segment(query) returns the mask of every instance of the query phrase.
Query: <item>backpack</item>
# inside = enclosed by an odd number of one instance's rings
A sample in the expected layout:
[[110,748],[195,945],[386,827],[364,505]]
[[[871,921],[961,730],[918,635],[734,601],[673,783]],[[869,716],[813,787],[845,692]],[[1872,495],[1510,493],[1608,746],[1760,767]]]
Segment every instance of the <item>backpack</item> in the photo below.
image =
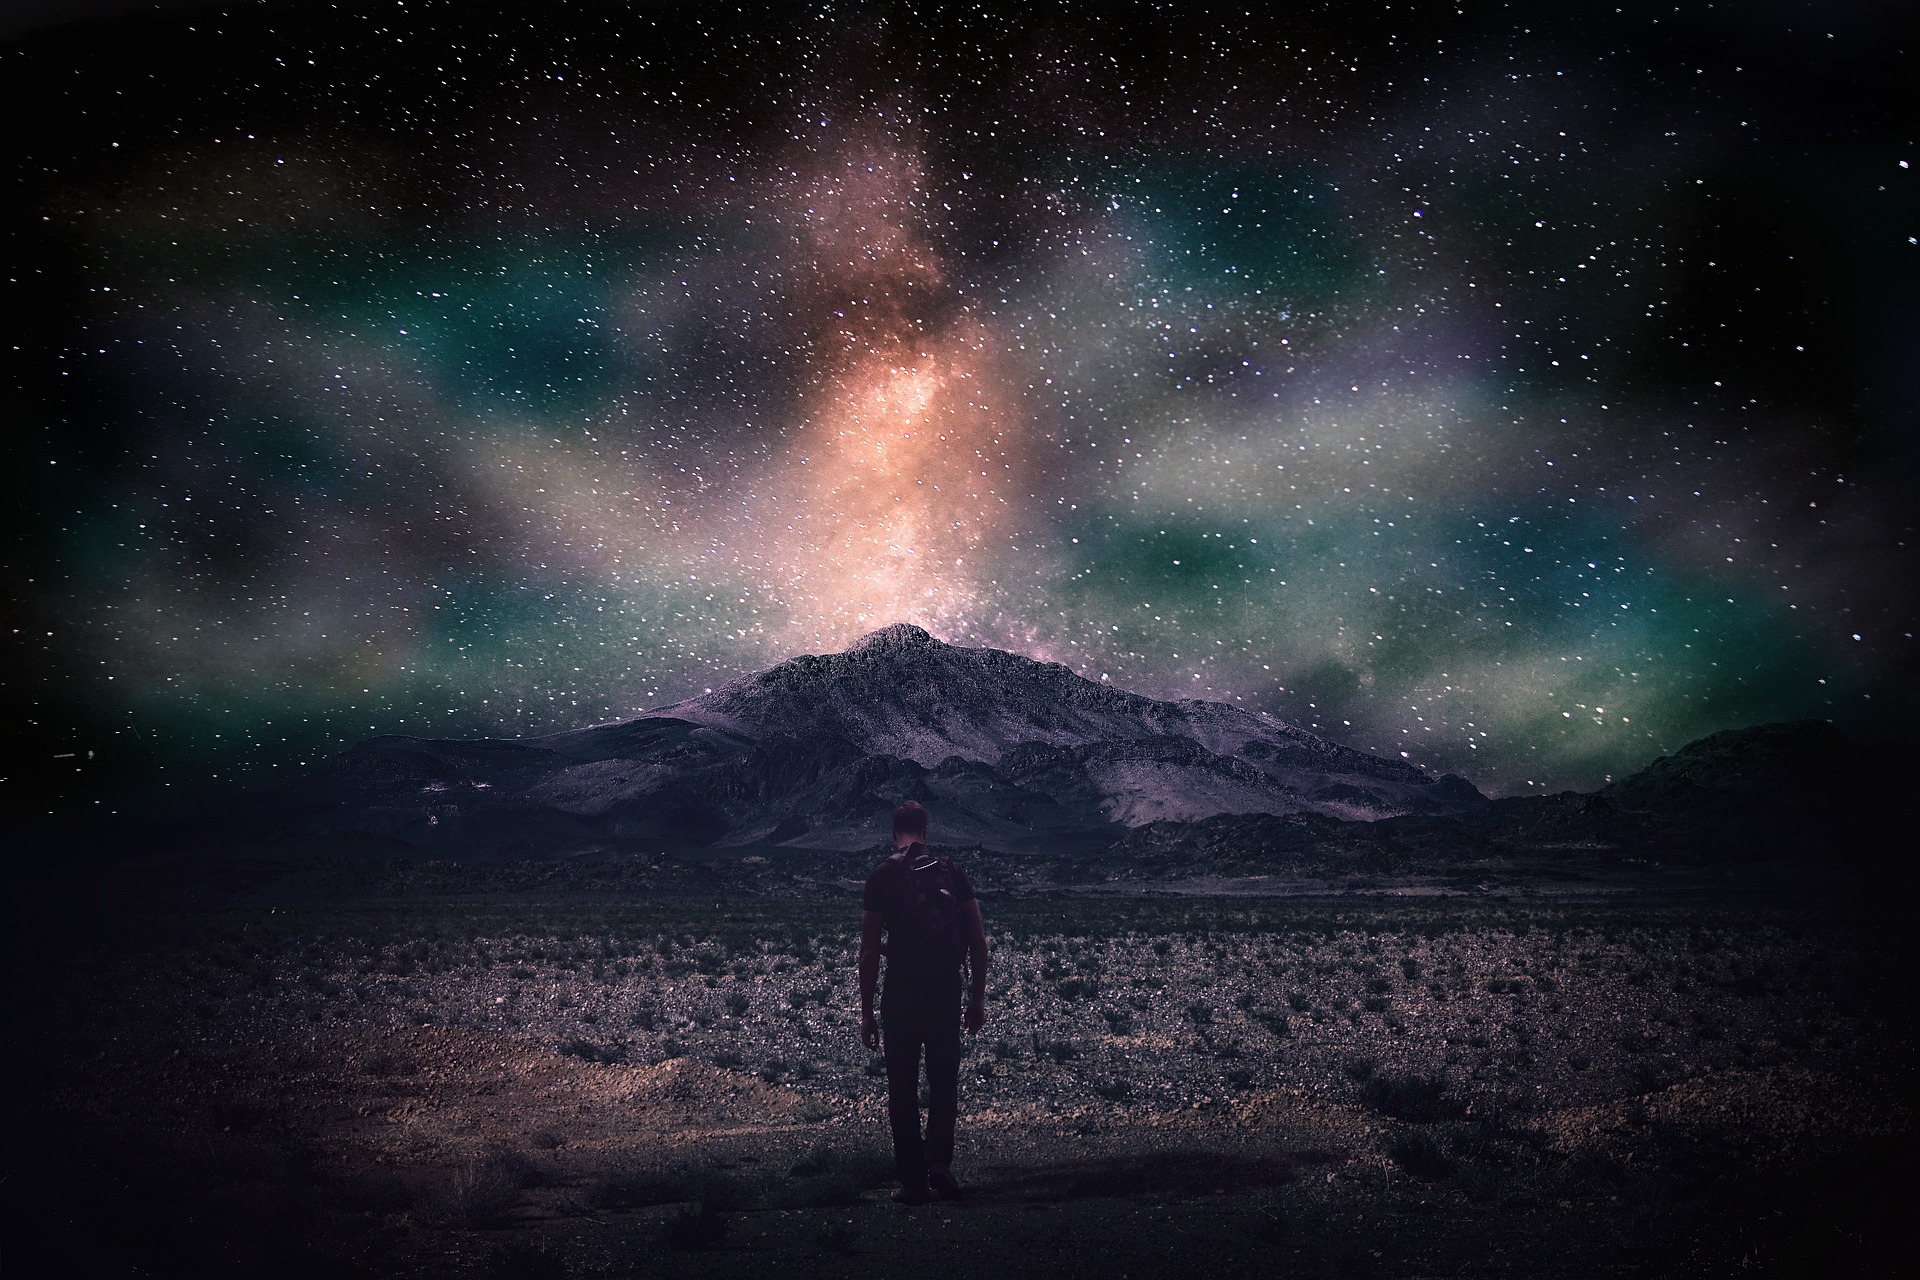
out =
[[954,870],[948,859],[931,856],[922,843],[910,845],[900,863],[901,907],[889,925],[889,956],[916,969],[944,971],[957,969],[965,956],[965,938]]

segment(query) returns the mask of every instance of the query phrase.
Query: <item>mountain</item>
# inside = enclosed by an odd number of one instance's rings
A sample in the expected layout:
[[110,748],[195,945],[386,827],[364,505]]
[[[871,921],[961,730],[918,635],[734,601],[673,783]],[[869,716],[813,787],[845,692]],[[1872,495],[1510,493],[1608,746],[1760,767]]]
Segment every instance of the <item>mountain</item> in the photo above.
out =
[[635,720],[527,739],[459,741],[386,736],[357,745],[303,779],[222,808],[217,821],[234,837],[253,841],[356,838],[451,853],[522,856],[646,842],[677,847],[775,845],[834,850],[866,849],[885,839],[890,810],[909,796],[930,807],[942,843],[976,843],[1010,852],[1098,850],[1148,822],[1191,822],[1223,814],[1303,815],[1349,821],[1469,812],[1488,803],[1467,781],[1347,748],[1263,714],[1201,700],[1160,701],[1085,679],[1065,667],[994,649],[949,646],[917,627],[898,624],[867,635],[843,653],[801,656]]
[[1873,753],[1859,751],[1836,727],[1821,721],[1794,721],[1720,732],[1687,744],[1671,756],[1660,757],[1640,772],[1605,787],[1599,794],[1618,807],[1630,810],[1744,810],[1763,798],[1767,806],[1828,809],[1864,779],[1863,766],[1869,766]]
[[1741,864],[1790,863],[1827,870],[1871,868],[1891,886],[1911,879],[1896,772],[1905,753],[1888,746],[1862,746],[1823,721],[1796,721],[1723,731],[1695,741],[1595,793],[1508,797],[1451,816],[1405,815],[1368,823],[1337,822],[1313,816],[1222,815],[1192,822],[1157,822],[1138,827],[1105,850],[1078,857],[1062,875],[1083,880],[1192,879],[1196,877],[1289,876],[1302,878],[1429,877],[1531,881],[1602,880],[1655,867],[1718,873]]

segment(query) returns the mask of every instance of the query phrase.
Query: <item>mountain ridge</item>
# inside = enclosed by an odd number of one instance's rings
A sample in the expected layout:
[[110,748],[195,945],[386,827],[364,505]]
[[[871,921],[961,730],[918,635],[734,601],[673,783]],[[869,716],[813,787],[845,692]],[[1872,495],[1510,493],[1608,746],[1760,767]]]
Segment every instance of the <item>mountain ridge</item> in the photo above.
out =
[[839,654],[797,656],[702,695],[623,721],[525,739],[431,739],[388,734],[354,745],[302,780],[235,799],[182,835],[186,842],[259,848],[345,841],[451,859],[533,859],[640,850],[865,852],[884,846],[889,812],[903,798],[919,799],[935,813],[940,843],[1054,860],[1073,879],[1118,880],[1237,874],[1469,874],[1467,868],[1501,863],[1559,877],[1582,858],[1633,864],[1673,857],[1733,862],[1816,853],[1845,861],[1879,838],[1885,786],[1860,786],[1862,761],[1893,756],[1859,749],[1824,721],[1776,723],[1708,735],[1597,792],[1487,799],[1464,780],[1345,747],[1266,715],[1203,700],[1157,701],[1009,651],[944,644],[917,627],[898,625],[870,634]]
[[702,846],[781,844],[820,849],[861,849],[884,838],[886,814],[908,796],[937,809],[945,838],[1019,850],[1102,847],[1148,821],[1189,821],[1230,812],[1309,813],[1346,820],[1468,811],[1488,802],[1468,781],[1339,745],[1270,716],[1204,700],[1158,700],[1086,678],[1063,666],[996,649],[948,645],[917,626],[897,624],[868,634],[839,654],[800,655],[701,695],[627,720],[526,739],[431,739],[386,734],[349,748],[304,780],[258,796],[230,816],[244,825],[300,836],[375,835],[442,852],[537,853],[607,841]]

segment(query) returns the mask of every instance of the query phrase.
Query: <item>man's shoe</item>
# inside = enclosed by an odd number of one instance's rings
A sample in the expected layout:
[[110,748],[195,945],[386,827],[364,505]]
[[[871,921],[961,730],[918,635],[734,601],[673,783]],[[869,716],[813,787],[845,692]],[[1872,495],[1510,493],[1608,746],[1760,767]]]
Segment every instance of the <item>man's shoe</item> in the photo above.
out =
[[894,1203],[910,1206],[926,1205],[933,1197],[927,1188],[913,1189],[902,1187],[892,1191],[890,1198]]
[[947,1169],[941,1168],[929,1169],[928,1178],[929,1187],[932,1194],[943,1200],[959,1200],[963,1194],[962,1188]]

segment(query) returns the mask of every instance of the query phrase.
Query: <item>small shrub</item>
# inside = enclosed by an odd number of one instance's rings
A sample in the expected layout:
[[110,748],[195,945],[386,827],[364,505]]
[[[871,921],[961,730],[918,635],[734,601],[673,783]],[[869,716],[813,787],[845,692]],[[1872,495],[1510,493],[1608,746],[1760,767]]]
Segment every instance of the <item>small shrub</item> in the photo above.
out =
[[417,1068],[415,1063],[404,1054],[385,1049],[376,1051],[361,1062],[362,1070],[368,1075],[381,1078],[388,1078],[413,1074]]
[[1591,1148],[1583,1148],[1553,1169],[1547,1180],[1550,1191],[1562,1199],[1579,1199],[1611,1194],[1627,1181],[1628,1171],[1625,1165],[1616,1158]]
[[471,1229],[498,1226],[504,1222],[517,1202],[522,1183],[519,1166],[504,1153],[491,1153],[470,1162],[457,1171],[451,1184],[441,1192],[422,1201],[414,1215],[423,1225],[448,1229]]
[[699,1250],[720,1248],[730,1230],[730,1223],[724,1214],[702,1206],[684,1210],[670,1218],[666,1224],[663,1236],[664,1243],[670,1248],[677,1250]]
[[620,1211],[677,1203],[693,1203],[714,1214],[740,1209],[752,1200],[751,1190],[743,1182],[719,1170],[701,1170],[685,1165],[656,1170],[617,1169],[604,1172],[588,1188],[584,1197],[591,1208]]
[[623,1211],[660,1204],[672,1203],[692,1198],[686,1191],[688,1174],[683,1173],[614,1169],[603,1172],[587,1186],[583,1198],[589,1208],[610,1211]]
[[1102,1015],[1108,1025],[1110,1033],[1117,1036],[1129,1034],[1133,1028],[1133,1018],[1127,1010],[1116,1008],[1102,1009]]
[[626,1052],[623,1046],[615,1044],[599,1044],[580,1037],[572,1037],[562,1044],[560,1051],[588,1062],[619,1063],[626,1061]]
[[1453,1171],[1453,1162],[1439,1142],[1428,1131],[1418,1129],[1397,1133],[1389,1137],[1386,1144],[1387,1155],[1397,1164],[1415,1177],[1435,1180],[1447,1177]]
[[1288,1017],[1277,1012],[1264,1010],[1253,1010],[1249,1015],[1252,1019],[1262,1025],[1276,1038],[1286,1038],[1292,1034]]
[[1402,957],[1399,962],[1404,979],[1410,983],[1416,981],[1420,976],[1421,970],[1418,961],[1412,957]]
[[1106,1101],[1117,1103],[1125,1103],[1132,1099],[1134,1092],[1132,1083],[1125,1079],[1113,1079],[1095,1083],[1094,1092]]
[[1625,1032],[1618,1036],[1616,1042],[1623,1051],[1635,1054],[1645,1052],[1659,1043],[1659,1036],[1650,1030],[1644,1030],[1640,1032]]
[[1457,1118],[1464,1113],[1464,1106],[1446,1092],[1447,1082],[1443,1076],[1417,1076],[1397,1077],[1374,1075],[1363,1082],[1361,1092],[1363,1100],[1376,1111],[1394,1118],[1417,1124],[1435,1123]]
[[856,1204],[863,1189],[881,1185],[893,1177],[893,1160],[872,1150],[845,1151],[820,1143],[789,1169],[791,1182],[774,1193],[773,1202],[781,1208],[825,1208]]
[[835,1153],[832,1147],[823,1142],[817,1144],[788,1169],[789,1176],[798,1178],[816,1176],[830,1168],[835,1161]]
[[746,1015],[750,1005],[749,998],[742,992],[731,992],[727,997],[725,1003],[729,1014],[735,1018]]
[[1637,1091],[1643,1093],[1652,1093],[1667,1087],[1675,1081],[1654,1061],[1642,1058],[1634,1061],[1628,1066],[1627,1074]]

